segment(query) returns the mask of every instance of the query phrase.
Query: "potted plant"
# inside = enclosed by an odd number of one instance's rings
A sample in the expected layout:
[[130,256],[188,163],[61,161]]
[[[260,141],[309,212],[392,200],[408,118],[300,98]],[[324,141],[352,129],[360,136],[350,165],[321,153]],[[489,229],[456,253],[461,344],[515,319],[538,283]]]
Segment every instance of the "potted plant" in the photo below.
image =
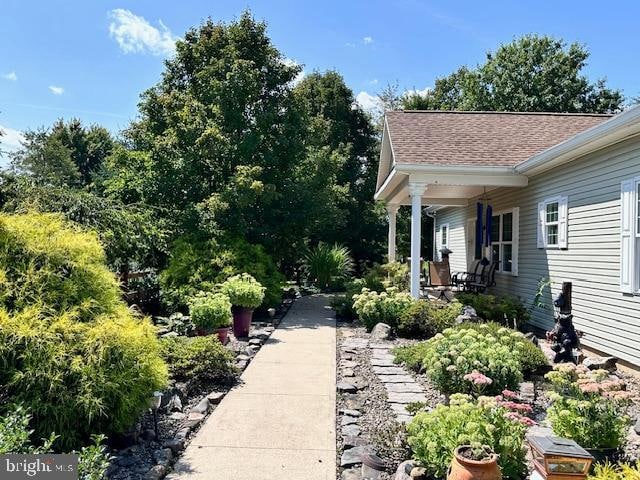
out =
[[265,288],[253,277],[246,273],[245,273],[228,278],[221,286],[221,291],[228,296],[232,304],[233,322],[233,332],[236,337],[246,337],[248,336],[254,309],[261,305],[265,294]]
[[192,321],[195,327],[198,335],[207,335],[216,332],[222,345],[226,343],[231,322],[232,317],[231,308],[231,303],[227,295],[220,293],[209,293],[201,292],[189,300],[189,307]]
[[497,463],[498,457],[488,445],[483,445],[479,443],[471,443],[473,444],[460,446],[455,449],[454,455],[448,475],[447,480],[500,480],[502,477],[500,468]]

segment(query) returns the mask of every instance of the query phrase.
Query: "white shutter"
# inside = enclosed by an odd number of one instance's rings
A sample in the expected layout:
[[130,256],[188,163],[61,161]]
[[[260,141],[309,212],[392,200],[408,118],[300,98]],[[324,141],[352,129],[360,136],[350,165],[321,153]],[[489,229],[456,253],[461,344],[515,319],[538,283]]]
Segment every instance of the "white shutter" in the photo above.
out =
[[545,204],[541,201],[538,205],[538,216],[537,239],[537,248],[542,249],[545,245],[545,239],[544,224],[546,211],[545,210]]
[[620,287],[622,292],[629,293],[634,293],[635,279],[634,256],[635,252],[634,245],[635,237],[634,232],[635,182],[633,179],[623,181],[621,187],[621,240],[620,263]]
[[519,244],[519,207],[515,207],[513,210],[512,223],[512,270],[511,274],[514,276],[518,276],[518,266]]
[[565,195],[559,198],[558,205],[558,248],[563,249],[568,249],[568,199]]
[[436,250],[434,258],[439,260],[440,258],[440,251],[442,247],[442,226],[440,226],[436,231]]

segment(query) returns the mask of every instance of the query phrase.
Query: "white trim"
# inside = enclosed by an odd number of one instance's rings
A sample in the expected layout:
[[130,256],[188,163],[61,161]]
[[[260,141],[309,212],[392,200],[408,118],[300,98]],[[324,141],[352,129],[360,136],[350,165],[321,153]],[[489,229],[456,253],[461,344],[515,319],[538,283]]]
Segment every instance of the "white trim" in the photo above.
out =
[[[450,225],[449,223],[445,223],[440,225],[439,231],[440,235],[440,247],[438,250],[445,248],[449,248],[450,239],[451,233]],[[444,235],[443,235],[445,228],[446,230],[446,242],[443,241]]]
[[636,294],[640,293],[640,272],[637,263],[636,257],[639,239],[636,235],[638,214],[637,210],[638,206],[638,196],[637,187],[640,182],[640,176],[627,179],[621,182],[621,198],[620,209],[621,213],[620,224],[620,289],[623,293],[632,294]]
[[[492,217],[496,216],[500,217],[499,241],[490,243],[499,245],[500,250],[499,254],[500,264],[496,272],[502,275],[518,276],[518,263],[519,241],[519,206],[492,212]],[[512,239],[509,241],[503,241],[503,216],[506,214],[512,214]],[[511,255],[511,271],[505,271],[503,268],[504,254],[503,245],[510,244],[512,248]],[[491,247],[489,247],[489,251],[487,256],[491,256]]]
[[[537,248],[542,249],[568,249],[568,197],[560,195],[555,195],[557,196],[549,197],[538,203],[538,234]],[[547,221],[547,206],[557,202],[557,220],[550,222]],[[557,238],[556,243],[550,244],[548,241],[548,232],[547,230],[549,226],[557,226]]]

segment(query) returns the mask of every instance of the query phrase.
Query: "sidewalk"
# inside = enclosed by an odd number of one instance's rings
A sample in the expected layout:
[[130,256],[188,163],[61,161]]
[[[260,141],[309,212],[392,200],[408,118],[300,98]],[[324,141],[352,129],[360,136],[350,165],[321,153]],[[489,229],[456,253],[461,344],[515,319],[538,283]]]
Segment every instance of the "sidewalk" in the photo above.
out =
[[335,437],[336,367],[336,335],[333,311],[328,308],[329,297],[318,295],[299,299],[293,306],[282,323],[258,353],[241,377],[243,383],[227,395],[198,432],[167,479],[172,480],[289,480],[293,479],[320,480],[335,479],[336,441]]

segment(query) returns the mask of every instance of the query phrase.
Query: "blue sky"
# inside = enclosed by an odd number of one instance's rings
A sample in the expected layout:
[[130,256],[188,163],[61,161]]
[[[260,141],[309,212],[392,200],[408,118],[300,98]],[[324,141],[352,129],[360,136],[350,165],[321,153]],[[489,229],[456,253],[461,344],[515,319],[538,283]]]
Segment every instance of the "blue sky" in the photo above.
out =
[[49,125],[57,118],[78,117],[88,123],[99,123],[118,133],[135,117],[139,94],[158,80],[163,67],[163,59],[170,55],[172,40],[208,16],[227,21],[239,15],[245,7],[251,8],[255,16],[268,22],[270,37],[286,57],[304,65],[304,71],[338,69],[365,106],[370,106],[372,97],[388,82],[398,82],[402,89],[422,89],[432,86],[435,78],[449,73],[464,64],[473,65],[483,61],[485,52],[524,33],[548,34],[586,44],[591,52],[587,73],[591,79],[606,76],[611,87],[621,88],[628,97],[640,95],[640,67],[637,61],[640,48],[637,21],[640,16],[640,2],[550,1],[526,2],[504,1],[474,1],[367,0],[320,1],[288,0],[205,1],[111,0],[2,0],[0,20],[0,126],[6,134],[2,148],[15,148],[21,131]]

